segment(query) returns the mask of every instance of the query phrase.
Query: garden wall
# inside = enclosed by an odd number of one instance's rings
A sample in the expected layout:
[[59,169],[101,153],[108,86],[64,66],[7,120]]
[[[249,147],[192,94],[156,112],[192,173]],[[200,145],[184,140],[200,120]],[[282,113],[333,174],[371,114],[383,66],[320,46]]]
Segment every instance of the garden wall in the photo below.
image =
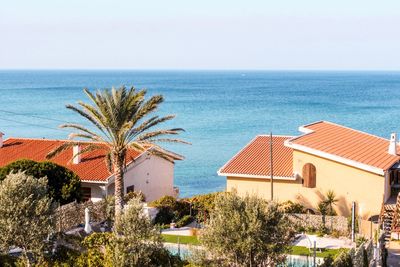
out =
[[[297,225],[295,226],[301,227],[305,229],[313,228],[315,229],[319,229],[323,226],[322,215],[304,214],[289,214],[288,216],[290,221]],[[348,223],[348,219],[343,216],[325,216],[325,226],[329,229],[331,229],[339,232],[341,235],[346,236],[349,234]]]
[[101,222],[107,219],[106,212],[106,206],[105,201],[96,202],[86,201],[88,202],[80,203],[74,202],[61,206],[57,208],[54,215],[56,228],[58,232],[67,231],[71,229],[76,227],[81,224],[84,224],[85,212],[85,208],[89,208],[90,214],[90,220],[93,222]]

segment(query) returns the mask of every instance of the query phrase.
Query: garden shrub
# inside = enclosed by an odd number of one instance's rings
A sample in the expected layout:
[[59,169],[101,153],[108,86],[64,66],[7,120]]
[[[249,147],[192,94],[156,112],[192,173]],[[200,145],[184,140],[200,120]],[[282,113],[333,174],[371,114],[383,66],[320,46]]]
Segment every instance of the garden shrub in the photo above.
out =
[[178,200],[171,196],[165,196],[161,198],[150,203],[149,206],[156,207],[159,211],[155,219],[155,224],[168,224],[174,221],[178,221],[184,216],[190,214],[190,204],[186,201],[182,200]]
[[344,250],[342,250],[337,256],[334,261],[332,266],[337,267],[351,267],[355,266],[353,264],[352,258],[349,252]]
[[0,254],[0,266],[8,267],[12,267],[16,266],[16,264],[18,260],[18,258],[10,256],[11,255]]
[[81,267],[92,266],[105,267],[112,266],[112,243],[114,235],[111,233],[93,233],[85,238],[82,243],[83,247],[87,250],[81,254],[77,260],[77,266]]
[[18,160],[0,168],[0,181],[4,180],[7,175],[12,172],[16,173],[19,171],[25,172],[26,174],[38,179],[43,177],[47,177],[48,183],[48,195],[53,201],[58,202],[62,205],[76,200],[80,201],[82,197],[81,192],[81,183],[79,177],[72,171],[64,167],[48,161],[42,162],[37,162],[32,160],[22,159],[23,160]]
[[190,198],[185,199],[189,202],[192,203],[192,215],[196,216],[198,222],[203,222],[209,219],[209,214],[214,210],[216,197],[220,195],[222,193],[220,192],[214,192],[216,193],[211,193],[202,195],[198,195]]
[[299,203],[293,203],[293,202],[289,200],[290,201],[286,201],[282,203],[281,202],[281,206],[284,212],[287,213],[301,213],[301,214],[306,212],[306,210],[304,206]]
[[174,219],[174,214],[169,207],[158,207],[158,212],[153,223],[163,225],[170,224]]
[[193,217],[189,215],[186,215],[181,218],[181,219],[176,222],[176,227],[179,227],[177,228],[183,227],[189,224],[194,221],[194,218]]
[[59,246],[55,252],[48,260],[51,264],[49,264],[50,266],[57,267],[72,267],[76,266],[76,263],[80,255],[80,252],[64,246]]
[[126,203],[130,201],[131,199],[136,198],[140,199],[140,201],[145,202],[146,200],[145,195],[140,191],[131,191],[124,195],[124,202]]
[[[188,220],[190,216],[190,209],[192,215],[193,221],[195,218],[200,222],[208,221],[210,212],[214,209],[215,204],[214,203],[216,197],[222,193],[218,192],[202,195],[198,195],[190,198],[186,198],[179,200],[171,196],[165,196],[148,204],[149,206],[156,207],[159,211],[155,219],[155,223],[163,225],[168,224],[172,222],[178,222],[184,218],[182,217],[189,216],[184,220]],[[183,221],[178,225],[182,225]]]

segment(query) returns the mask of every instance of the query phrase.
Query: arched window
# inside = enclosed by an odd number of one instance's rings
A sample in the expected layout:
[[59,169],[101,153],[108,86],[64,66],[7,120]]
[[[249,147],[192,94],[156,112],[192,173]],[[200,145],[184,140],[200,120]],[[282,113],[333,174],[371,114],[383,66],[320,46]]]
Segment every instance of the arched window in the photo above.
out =
[[316,169],[314,165],[310,163],[308,163],[304,165],[302,170],[303,182],[303,186],[309,188],[315,188],[316,186]]

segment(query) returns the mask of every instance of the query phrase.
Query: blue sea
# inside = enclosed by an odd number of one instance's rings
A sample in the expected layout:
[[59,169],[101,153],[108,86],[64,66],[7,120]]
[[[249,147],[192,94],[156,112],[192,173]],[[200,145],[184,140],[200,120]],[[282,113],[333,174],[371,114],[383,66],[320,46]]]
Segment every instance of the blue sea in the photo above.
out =
[[180,137],[193,144],[168,146],[172,150],[185,156],[185,160],[176,164],[175,171],[175,184],[180,187],[182,197],[225,189],[225,178],[216,175],[218,169],[257,134],[298,134],[298,126],[320,120],[328,120],[384,137],[388,138],[391,132],[400,132],[400,72],[309,72],[257,71],[80,71],[0,71],[0,131],[5,133],[7,137],[67,138],[69,131],[56,128],[64,122],[84,122],[79,116],[65,108],[65,104],[73,104],[80,100],[86,101],[82,88],[96,89],[124,85],[147,89],[149,95],[160,94],[164,95],[166,100],[159,110],[159,115],[176,114],[177,118],[166,126],[183,128],[187,131]]

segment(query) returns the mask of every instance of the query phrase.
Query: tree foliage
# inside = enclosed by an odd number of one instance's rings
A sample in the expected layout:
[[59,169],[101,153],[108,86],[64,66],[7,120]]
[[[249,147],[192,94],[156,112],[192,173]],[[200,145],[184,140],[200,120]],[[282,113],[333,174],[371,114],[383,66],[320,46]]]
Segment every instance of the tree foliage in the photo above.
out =
[[190,203],[182,200],[178,200],[174,197],[170,196],[164,196],[159,199],[154,201],[149,204],[150,206],[158,208],[158,212],[155,219],[155,224],[168,224],[172,222],[172,221],[177,222],[186,215],[189,215],[190,211]]
[[198,222],[204,222],[208,220],[210,212],[213,210],[215,198],[222,193],[218,192],[216,193],[212,193],[201,195],[194,196],[189,198],[177,199],[171,196],[165,196],[161,198],[150,203],[149,205],[153,207],[157,207],[159,211],[155,219],[155,224],[168,224],[173,221],[182,225],[185,221],[194,220],[195,217]]
[[[79,106],[67,105],[67,108],[77,113],[89,122],[94,127],[90,128],[77,124],[66,124],[59,126],[62,128],[70,128],[76,132],[70,134],[70,139],[79,138],[93,142],[86,146],[80,153],[96,150],[103,150],[106,154],[107,163],[115,177],[115,211],[116,219],[121,214],[124,203],[123,198],[123,181],[124,169],[127,157],[127,150],[132,149],[142,152],[151,146],[150,152],[173,162],[173,157],[158,145],[161,143],[185,143],[178,139],[169,137],[179,134],[183,129],[179,128],[161,129],[155,127],[174,118],[174,114],[161,117],[157,116],[151,116],[165,99],[160,95],[153,96],[146,100],[146,90],[137,90],[133,87],[128,89],[123,86],[119,88],[99,90],[94,94],[86,89],[83,90],[92,103],[77,102]],[[50,158],[71,146],[75,145],[80,142],[67,142],[48,154],[49,159]]]
[[339,200],[336,197],[336,195],[333,190],[329,190],[326,194],[325,199],[326,200],[324,200],[327,206],[328,210],[328,215],[333,216],[337,215],[336,214],[336,213],[333,207],[334,207]]
[[215,261],[224,266],[267,266],[279,264],[285,262],[285,255],[294,236],[294,232],[287,219],[277,203],[273,202],[268,202],[255,196],[247,196],[242,198],[234,192],[219,195],[215,200],[215,207],[210,216],[210,220],[206,223],[205,228],[200,237],[200,241],[205,248],[208,260],[211,258]]
[[64,167],[51,162],[38,162],[31,160],[24,159],[22,160],[18,160],[0,168],[0,181],[4,179],[9,173],[21,171],[26,173],[26,174],[38,179],[43,177],[47,177],[48,185],[48,195],[52,200],[61,204],[65,204],[77,200],[81,200],[81,183],[79,177],[72,171]]
[[194,196],[185,200],[189,201],[192,205],[192,210],[194,211],[193,215],[196,216],[198,221],[201,222],[206,222],[209,218],[211,212],[214,208],[215,204],[215,199],[222,193],[218,192],[214,192],[216,193],[212,193]]
[[139,199],[131,199],[126,206],[119,220],[117,220],[114,226],[114,232],[115,236],[114,245],[114,253],[113,257],[115,266],[158,266],[155,262],[156,255],[164,252],[161,235],[160,234],[159,229],[152,225],[151,221],[143,211],[143,205]]
[[13,247],[20,247],[23,251],[23,255],[29,266],[29,258],[36,258],[42,254],[45,244],[45,240],[52,230],[51,217],[52,212],[51,201],[47,193],[47,178],[42,178],[38,179],[21,172],[8,174],[0,184],[0,250],[4,253],[8,253],[9,249]]

